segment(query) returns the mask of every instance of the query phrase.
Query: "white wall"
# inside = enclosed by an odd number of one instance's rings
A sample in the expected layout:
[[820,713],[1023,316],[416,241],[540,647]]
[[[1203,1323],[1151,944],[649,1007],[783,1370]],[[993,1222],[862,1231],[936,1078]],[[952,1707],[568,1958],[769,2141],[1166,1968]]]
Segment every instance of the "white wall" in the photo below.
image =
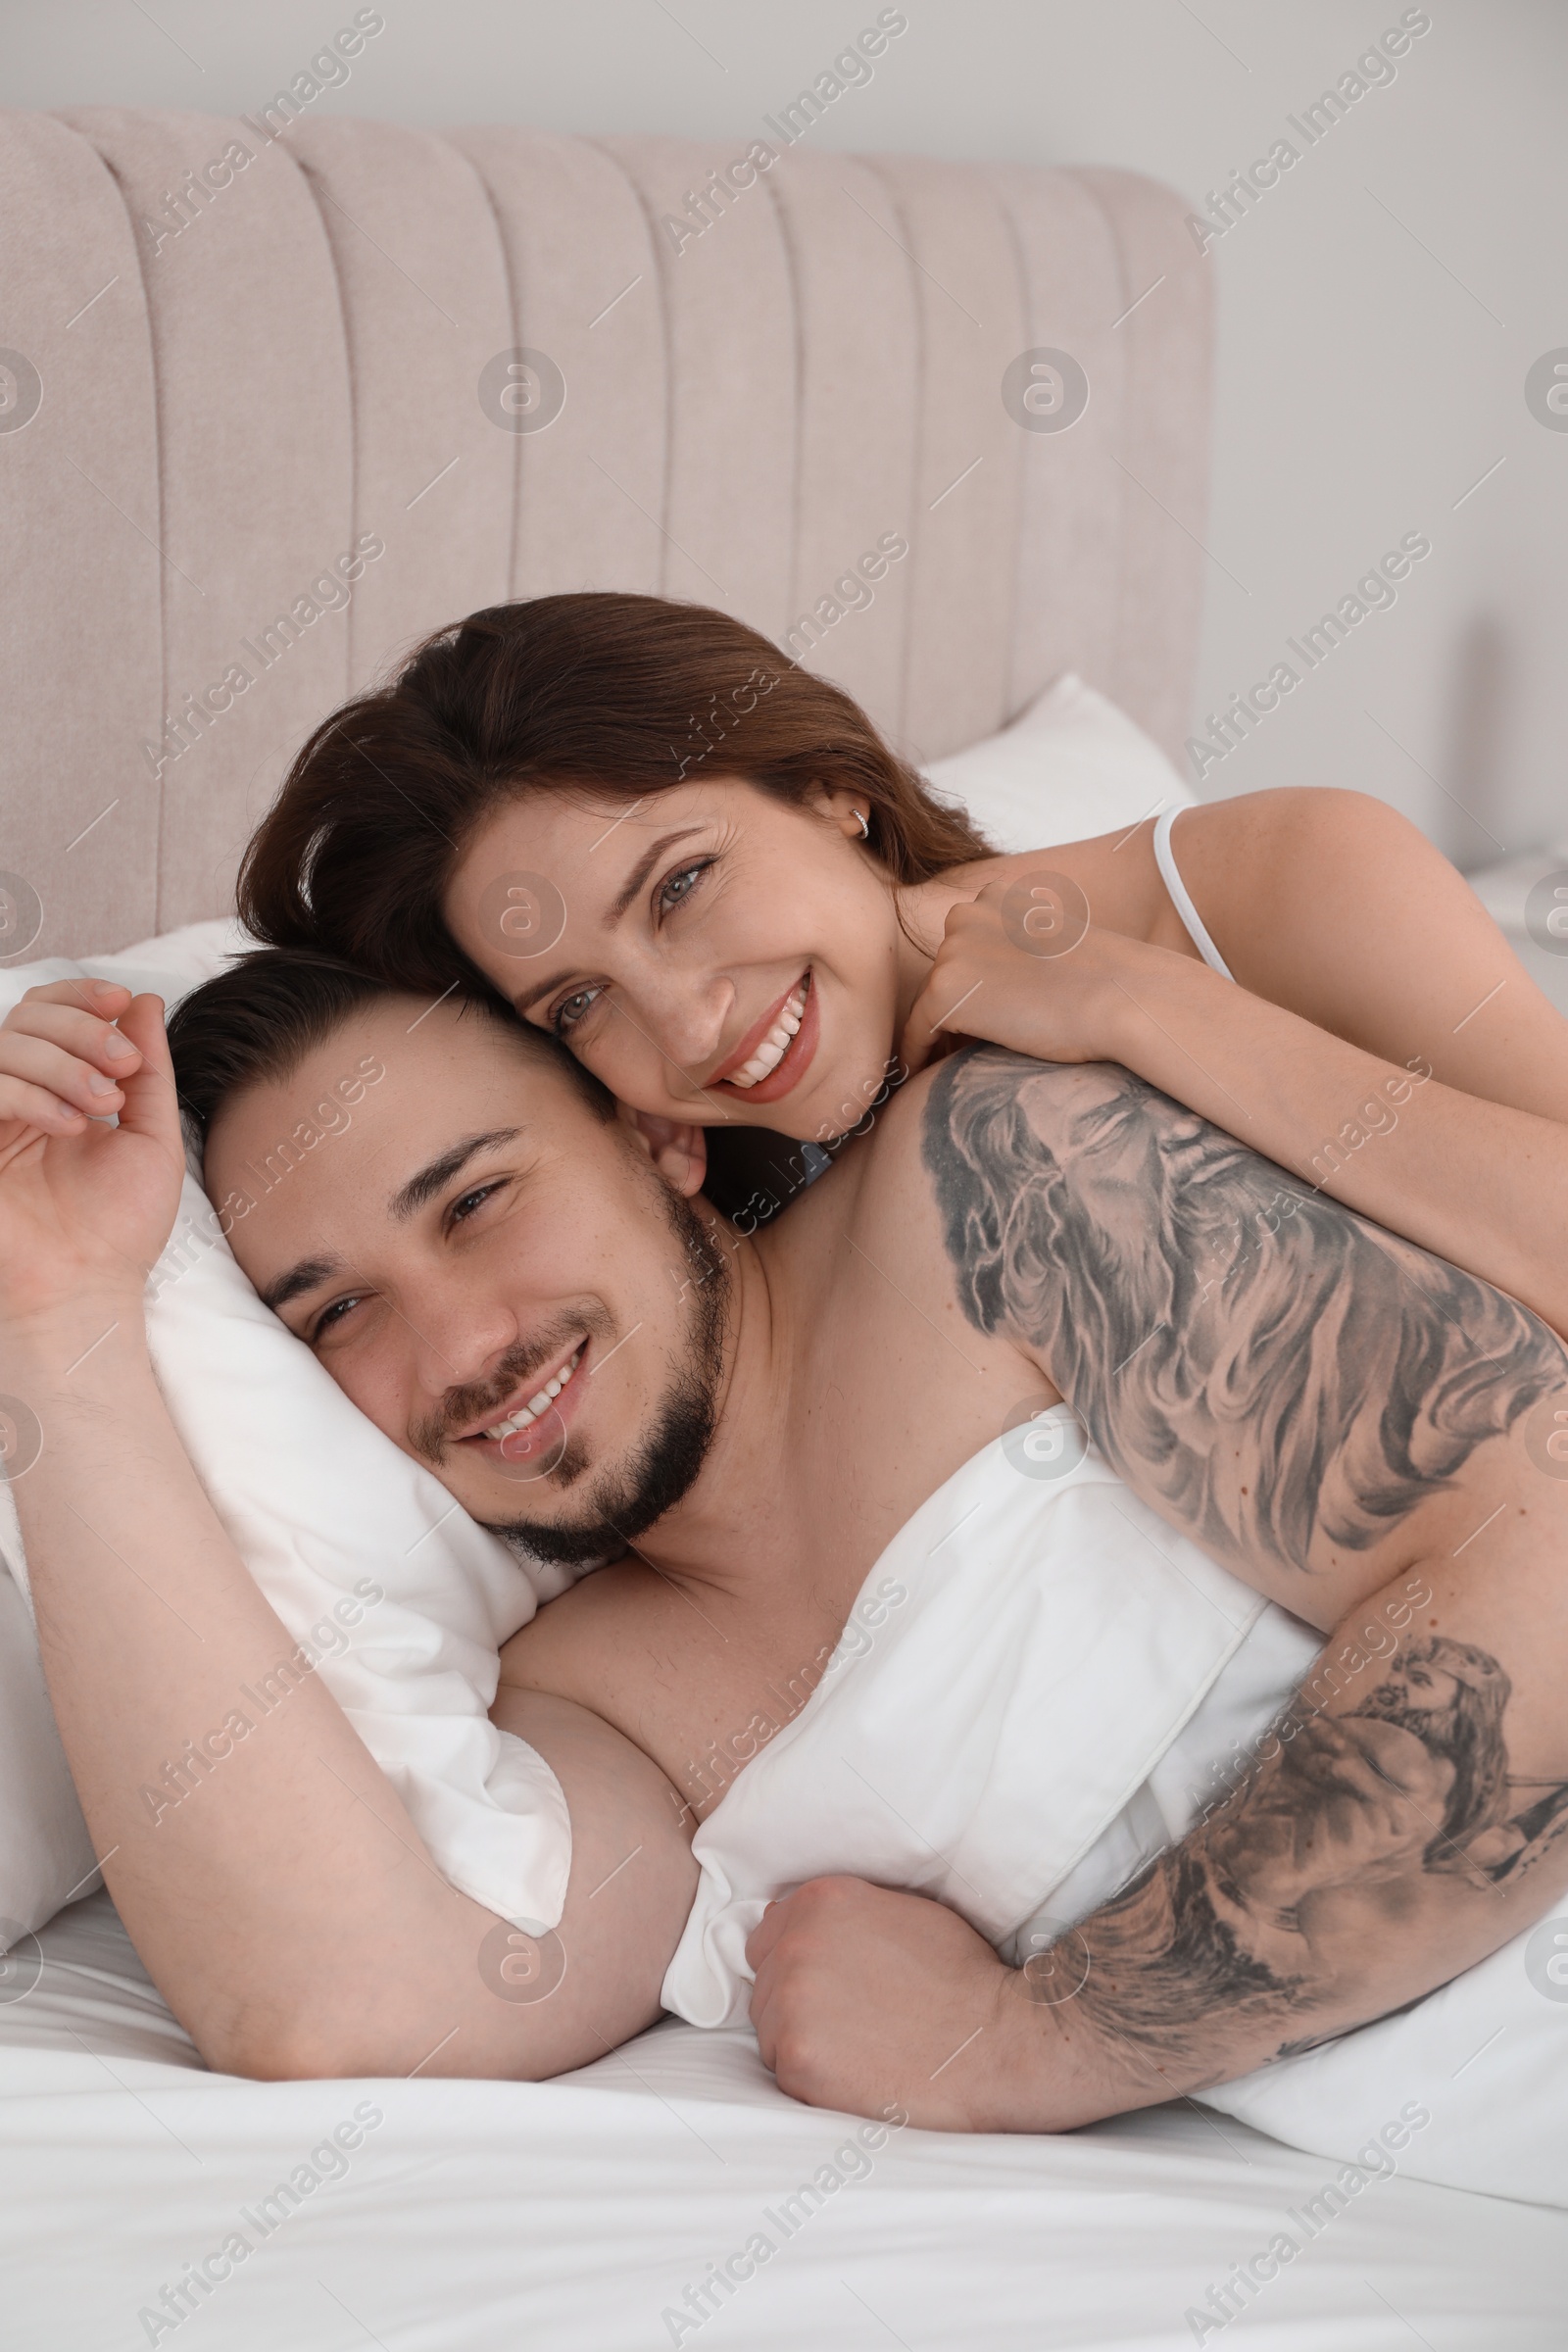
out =
[[[1568,622],[1568,431],[1548,430],[1526,410],[1524,377],[1540,354],[1568,344],[1563,182],[1568,17],[1558,0],[1431,0],[1431,30],[1209,253],[1220,293],[1220,369],[1199,716],[1255,679],[1404,532],[1424,531],[1434,552],[1245,744],[1205,773],[1207,794],[1300,782],[1353,784],[1396,803],[1467,868],[1568,832],[1560,657]],[[1405,13],[1398,0],[905,0],[910,22],[868,86],[848,92],[811,135],[826,145],[1040,162],[1123,164],[1170,180],[1196,202],[1288,132],[1285,125]],[[880,0],[384,0],[385,28],[322,106],[430,124],[496,118],[565,129],[735,136],[791,98],[876,11]],[[264,104],[354,12],[355,0],[7,0],[0,12],[0,97],[18,107],[102,102],[225,112]]]

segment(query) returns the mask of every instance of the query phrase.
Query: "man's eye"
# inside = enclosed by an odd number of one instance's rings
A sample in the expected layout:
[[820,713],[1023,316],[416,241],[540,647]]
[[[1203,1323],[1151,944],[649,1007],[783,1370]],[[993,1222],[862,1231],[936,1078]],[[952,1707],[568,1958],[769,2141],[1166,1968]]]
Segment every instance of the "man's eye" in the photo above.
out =
[[584,1019],[601,993],[597,987],[576,992],[559,1004],[552,1017],[552,1025],[557,1035],[563,1037]]
[[499,1183],[492,1183],[472,1189],[453,1203],[448,1216],[448,1226],[465,1221],[471,1217],[485,1199],[500,1189]]
[[692,895],[698,880],[712,860],[703,859],[670,874],[660,888],[657,904],[660,913],[670,911]]
[[333,1301],[317,1320],[310,1333],[310,1345],[316,1346],[339,1325],[350,1311],[362,1301],[357,1296]]

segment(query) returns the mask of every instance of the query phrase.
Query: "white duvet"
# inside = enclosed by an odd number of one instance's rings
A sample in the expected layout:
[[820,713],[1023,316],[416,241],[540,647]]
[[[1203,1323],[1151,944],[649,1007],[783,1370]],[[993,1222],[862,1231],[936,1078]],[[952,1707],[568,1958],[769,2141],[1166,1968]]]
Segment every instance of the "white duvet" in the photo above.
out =
[[[1217,1779],[1284,1708],[1321,1645],[1317,1635],[1230,1576],[1150,1511],[1081,1438],[1065,1405],[986,1448],[931,1496],[873,1568],[822,1681],[801,1713],[747,1766],[693,1839],[702,1874],[696,1903],[663,1984],[666,2007],[709,2028],[744,2020],[751,1987],[743,1946],[768,1900],[812,1877],[840,1871],[945,1900],[1015,1963],[1087,1915],[1198,1820]],[[1405,2170],[1457,2185],[1568,2204],[1568,1900],[1560,1914],[1406,2012],[1205,2094],[1206,2100],[1285,2138],[1347,2160],[1343,2197],[1358,2194],[1396,2146]]]
[[[449,2080],[255,2084],[206,2073],[142,1973],[104,1894],[63,1913],[0,1984],[0,2338],[12,2352],[1189,2352],[1193,2342],[1304,2352],[1562,2352],[1568,2215],[1426,2184],[1399,2167],[1353,2198],[1222,2328],[1203,2323],[1211,2295],[1322,2197],[1339,2167],[1189,2105],[1160,2108],[1061,2137],[969,2137],[906,2130],[867,2149],[856,2120],[795,2105],[763,2072],[749,2033],[664,2025],[572,2078],[541,2085]],[[207,2263],[213,2282],[173,2328],[142,2317]]]

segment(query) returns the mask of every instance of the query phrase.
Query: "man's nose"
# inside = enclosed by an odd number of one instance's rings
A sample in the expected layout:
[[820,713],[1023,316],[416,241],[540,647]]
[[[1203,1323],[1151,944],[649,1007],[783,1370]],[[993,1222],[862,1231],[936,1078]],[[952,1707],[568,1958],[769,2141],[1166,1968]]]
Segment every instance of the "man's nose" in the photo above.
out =
[[416,1379],[426,1395],[439,1397],[454,1388],[469,1386],[487,1379],[518,1336],[517,1317],[485,1287],[452,1282],[448,1268],[441,1279],[408,1287],[402,1308],[414,1345]]

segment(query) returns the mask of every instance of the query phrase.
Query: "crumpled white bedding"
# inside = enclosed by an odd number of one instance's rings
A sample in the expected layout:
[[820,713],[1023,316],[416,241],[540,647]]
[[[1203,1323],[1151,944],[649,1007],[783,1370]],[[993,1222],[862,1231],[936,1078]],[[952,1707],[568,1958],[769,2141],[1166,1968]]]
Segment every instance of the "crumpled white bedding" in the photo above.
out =
[[[1320,1637],[1223,1571],[1136,1498],[1081,1436],[1069,1408],[1059,1405],[979,1452],[926,1501],[879,1557],[821,1683],[796,1718],[748,1764],[693,1838],[703,1878],[663,1985],[664,2005],[695,2025],[729,2026],[745,2020],[751,1985],[744,1944],[768,1900],[814,1876],[843,1872],[946,1900],[1016,1965],[1097,1908],[1201,1815],[1205,1796],[1239,1772],[1318,1654]],[[1455,2186],[1568,2205],[1568,1900],[1546,1921],[1401,2014],[1204,2093],[1204,2100],[1298,2144],[1347,2161],[1386,2132],[1408,2173]],[[1408,2132],[1407,2106],[1427,2119]]]
[[1215,1766],[1267,1727],[1301,1682],[1322,1639],[1227,1573],[1147,1508],[1086,1441],[1070,1408],[1059,1404],[981,1449],[926,1500],[882,1551],[809,1702],[745,1768],[692,1840],[703,1874],[691,1916],[663,1982],[664,2006],[696,2025],[735,2024],[746,2016],[751,1980],[743,1949],[768,1899],[816,1875],[840,1871],[947,1901],[1014,1962],[1103,1902],[1155,1851],[1186,1834]]
[[[1064,2137],[970,2138],[904,2130],[866,2152],[855,2121],[794,2105],[762,2071],[749,2033],[663,2025],[575,2077],[541,2085],[443,2081],[257,2084],[207,2074],[138,1966],[105,1894],[68,1910],[0,1971],[0,2241],[7,2352],[128,2352],[152,2342],[234,2352],[656,2352],[674,2343],[759,2352],[864,2352],[902,2344],[909,2352],[1165,2352],[1217,2338],[1301,2352],[1561,2352],[1568,2291],[1568,2214],[1388,2177],[1349,2201],[1221,2328],[1207,2296],[1304,2216],[1336,2168],[1188,2105],[1158,2109]],[[167,2331],[140,2317],[239,2230],[255,2241],[247,2255]],[[686,2298],[726,2262],[752,2275],[708,2289],[709,2317]],[[304,2164],[320,2177],[294,2207],[274,2194]],[[328,2152],[338,2127],[355,2145],[339,2167]]]

